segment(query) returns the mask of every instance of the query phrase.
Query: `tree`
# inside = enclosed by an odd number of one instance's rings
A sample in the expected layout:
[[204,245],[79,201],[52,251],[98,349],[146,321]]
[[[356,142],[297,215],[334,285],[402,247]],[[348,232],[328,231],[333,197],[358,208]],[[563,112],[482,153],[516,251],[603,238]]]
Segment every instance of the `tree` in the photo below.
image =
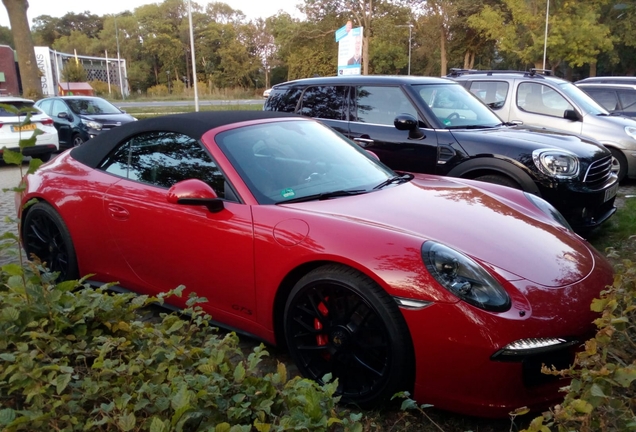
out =
[[41,81],[35,55],[33,40],[29,26],[27,14],[28,4],[27,0],[2,0],[8,14],[18,59],[21,80],[23,88],[23,96],[35,98],[40,97],[42,92]]
[[69,60],[64,67],[62,71],[62,79],[66,82],[83,82],[87,81],[87,74],[85,70],[81,64],[73,60]]
[[0,26],[0,45],[7,45],[13,48],[14,48],[13,36],[10,28],[4,27],[5,26]]

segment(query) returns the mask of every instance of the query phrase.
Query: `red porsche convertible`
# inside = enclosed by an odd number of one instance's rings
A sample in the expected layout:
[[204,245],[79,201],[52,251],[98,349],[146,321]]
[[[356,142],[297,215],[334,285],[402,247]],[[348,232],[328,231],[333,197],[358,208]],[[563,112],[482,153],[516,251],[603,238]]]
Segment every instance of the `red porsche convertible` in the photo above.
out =
[[541,364],[565,367],[593,329],[590,303],[612,280],[612,267],[595,249],[571,231],[559,213],[541,198],[502,186],[468,180],[393,172],[365,151],[321,123],[281,112],[195,112],[128,123],[60,155],[26,178],[27,188],[16,200],[19,210],[33,198],[39,202],[20,211],[24,248],[44,261],[64,280],[91,274],[94,284],[116,281],[124,288],[153,295],[181,285],[209,300],[204,307],[220,325],[287,348],[303,374],[320,382],[327,373],[338,379],[342,400],[365,407],[381,404],[399,391],[410,390],[419,402],[458,412],[486,416],[503,416],[516,407],[542,408],[559,399],[562,382],[540,373]]

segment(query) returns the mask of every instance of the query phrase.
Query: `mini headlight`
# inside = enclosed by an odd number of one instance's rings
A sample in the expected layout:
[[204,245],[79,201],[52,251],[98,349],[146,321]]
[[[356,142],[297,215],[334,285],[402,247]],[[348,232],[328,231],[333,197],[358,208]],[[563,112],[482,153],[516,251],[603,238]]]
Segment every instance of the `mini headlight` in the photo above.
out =
[[636,127],[628,126],[626,126],[625,129],[626,134],[631,137],[635,139],[636,139]]
[[426,241],[422,247],[422,256],[424,263],[431,274],[440,284],[462,300],[479,308],[490,311],[502,312],[510,309],[510,299],[507,293],[494,278],[483,267],[467,256],[448,247],[433,241]]
[[82,118],[81,122],[91,129],[100,130],[102,129],[102,125],[99,123],[94,121],[83,119]]
[[549,176],[559,178],[570,178],[578,175],[579,169],[579,160],[575,155],[562,150],[548,149],[539,149],[532,152],[533,160],[538,169],[543,173]]
[[524,195],[538,208],[552,219],[566,228],[571,231],[573,230],[570,225],[560,212],[553,206],[549,203],[543,199],[535,195],[525,192],[524,191]]

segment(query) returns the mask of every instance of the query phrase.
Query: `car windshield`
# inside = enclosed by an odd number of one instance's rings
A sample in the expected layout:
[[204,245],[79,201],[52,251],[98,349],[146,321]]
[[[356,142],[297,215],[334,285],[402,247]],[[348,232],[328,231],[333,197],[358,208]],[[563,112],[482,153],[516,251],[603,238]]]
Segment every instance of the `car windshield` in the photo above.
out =
[[313,121],[295,120],[297,121],[281,121],[243,127],[220,133],[215,138],[218,145],[233,165],[260,204],[276,204],[292,201],[333,198],[339,196],[371,192],[374,188],[395,177],[396,174],[363,149],[324,125]]
[[449,84],[435,84],[415,85],[413,86],[423,101],[425,105],[429,107],[432,113],[446,129],[450,129],[484,127],[493,127],[502,123],[501,119],[488,108],[476,97],[459,84],[447,83]]
[[72,111],[76,114],[90,115],[113,114],[121,114],[121,111],[115,106],[103,99],[99,98],[80,98],[76,99],[64,99]]
[[564,93],[577,104],[579,108],[588,114],[595,115],[609,115],[609,112],[601,106],[582,90],[573,84],[568,82],[564,82],[559,85],[563,93]]
[[9,107],[4,107],[1,105],[7,105],[16,109],[17,110],[24,110],[21,115],[26,115],[26,111],[30,111],[34,113],[40,113],[40,111],[33,107],[33,102],[19,101],[6,101],[4,102],[0,102],[0,117],[15,117],[18,113],[11,111]]

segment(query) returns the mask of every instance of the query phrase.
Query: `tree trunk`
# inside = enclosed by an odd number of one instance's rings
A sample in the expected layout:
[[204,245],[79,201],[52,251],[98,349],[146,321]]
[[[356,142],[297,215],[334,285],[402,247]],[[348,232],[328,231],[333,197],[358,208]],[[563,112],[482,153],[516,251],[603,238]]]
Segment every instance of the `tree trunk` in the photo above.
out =
[[474,66],[475,57],[475,53],[471,51],[466,51],[464,59],[464,64],[463,68],[466,69],[472,69]]
[[36,60],[33,41],[27,17],[28,0],[2,0],[8,14],[18,59],[23,90],[23,95],[30,98],[39,98],[42,94],[42,86],[39,71]]
[[596,77],[597,75],[597,62],[595,61],[590,63],[590,72],[589,76],[592,77]]

